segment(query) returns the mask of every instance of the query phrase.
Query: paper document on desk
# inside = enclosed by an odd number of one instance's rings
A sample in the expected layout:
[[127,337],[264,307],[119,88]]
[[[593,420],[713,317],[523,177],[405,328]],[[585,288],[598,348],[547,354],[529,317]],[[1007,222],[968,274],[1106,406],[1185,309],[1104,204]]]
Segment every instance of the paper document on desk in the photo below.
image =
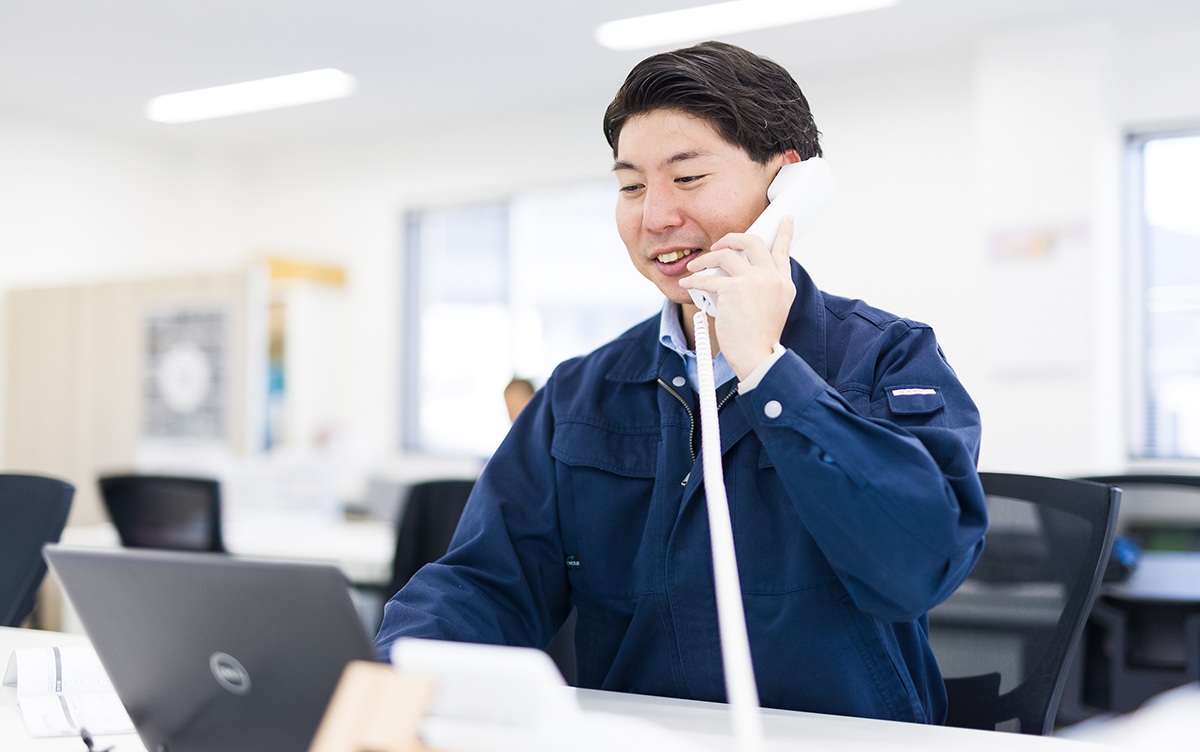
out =
[[3,679],[3,684],[16,687],[19,706],[29,734],[34,737],[78,736],[81,726],[93,734],[122,734],[135,733],[135,728],[102,666],[94,649],[89,646],[17,649],[11,653]]

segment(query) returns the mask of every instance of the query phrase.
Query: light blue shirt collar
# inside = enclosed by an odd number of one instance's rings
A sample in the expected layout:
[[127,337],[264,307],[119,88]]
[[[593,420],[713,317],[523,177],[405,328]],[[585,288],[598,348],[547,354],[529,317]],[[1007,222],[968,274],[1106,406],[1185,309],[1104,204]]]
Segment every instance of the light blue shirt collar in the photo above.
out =
[[[697,359],[695,351],[687,349],[687,341],[681,325],[680,306],[667,298],[664,303],[660,319],[660,343],[665,347],[677,353],[684,360],[688,381],[694,391],[698,391],[698,382]],[[719,386],[736,376],[733,370],[726,362],[723,355],[719,353],[714,361],[714,383]]]

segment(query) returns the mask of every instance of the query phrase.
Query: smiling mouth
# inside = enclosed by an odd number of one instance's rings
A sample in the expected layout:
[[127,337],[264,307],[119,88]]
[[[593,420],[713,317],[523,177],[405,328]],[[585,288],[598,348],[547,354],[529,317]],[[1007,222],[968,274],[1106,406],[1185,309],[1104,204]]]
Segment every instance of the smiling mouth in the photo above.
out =
[[684,249],[686,250],[674,251],[656,256],[656,259],[660,263],[669,264],[697,252],[700,249]]

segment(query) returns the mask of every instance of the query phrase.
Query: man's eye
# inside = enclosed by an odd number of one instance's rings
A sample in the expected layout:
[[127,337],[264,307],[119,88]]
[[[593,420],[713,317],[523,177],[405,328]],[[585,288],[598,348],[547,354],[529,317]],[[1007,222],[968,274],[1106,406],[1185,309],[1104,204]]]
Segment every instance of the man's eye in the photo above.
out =
[[687,184],[697,181],[704,176],[682,176],[675,179],[675,182]]
[[640,184],[633,184],[619,187],[619,191],[623,193],[631,193],[635,192],[642,187]]

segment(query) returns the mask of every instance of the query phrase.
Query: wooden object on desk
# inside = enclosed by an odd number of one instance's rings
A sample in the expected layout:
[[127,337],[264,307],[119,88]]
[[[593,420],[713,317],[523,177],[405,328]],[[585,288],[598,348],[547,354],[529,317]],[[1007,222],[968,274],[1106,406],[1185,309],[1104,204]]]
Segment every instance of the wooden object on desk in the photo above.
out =
[[428,752],[416,733],[428,707],[433,694],[433,682],[427,679],[399,673],[389,666],[361,661],[355,661],[347,664],[308,752]]

